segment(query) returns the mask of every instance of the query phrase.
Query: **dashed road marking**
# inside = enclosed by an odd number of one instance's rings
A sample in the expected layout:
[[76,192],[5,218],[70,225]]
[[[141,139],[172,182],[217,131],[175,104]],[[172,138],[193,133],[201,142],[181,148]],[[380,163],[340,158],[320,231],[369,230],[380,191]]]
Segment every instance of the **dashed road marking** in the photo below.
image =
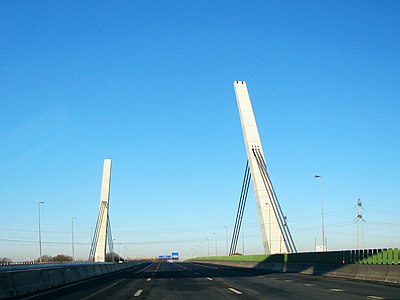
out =
[[147,281],[151,281],[151,278],[148,278]]
[[284,280],[284,281],[289,283],[294,281],[292,280]]
[[240,295],[243,293],[233,288],[228,288],[229,291],[230,289],[230,291],[235,293],[239,295]]
[[375,296],[367,296],[368,299],[370,299],[383,300],[384,298],[383,297]]
[[212,281],[213,281],[213,279],[209,277],[207,277],[207,280]]
[[143,291],[144,290],[138,290],[134,295],[134,297],[139,297]]
[[332,290],[330,291],[339,292],[343,292],[344,290],[343,289],[333,288],[329,290]]
[[315,284],[306,283],[306,284],[303,285],[305,286],[309,286],[307,287],[315,286]]
[[268,279],[276,280],[279,278],[270,278]]
[[94,293],[87,296],[88,297],[81,298],[84,299],[89,299],[94,297],[97,296],[102,293],[108,289],[112,288],[113,287],[125,279],[122,279],[118,281],[101,289]]
[[139,273],[137,274],[141,273],[152,266],[152,264],[149,265],[143,269],[136,273]]

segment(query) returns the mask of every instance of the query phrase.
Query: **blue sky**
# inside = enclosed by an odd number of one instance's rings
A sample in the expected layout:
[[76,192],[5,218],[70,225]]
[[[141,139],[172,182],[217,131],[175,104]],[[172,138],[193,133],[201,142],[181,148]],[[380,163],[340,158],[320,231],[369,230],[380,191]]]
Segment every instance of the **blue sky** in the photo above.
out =
[[[1,185],[0,256],[20,260],[38,257],[38,219],[37,202],[42,200],[42,229],[43,253],[53,255],[60,253],[71,254],[71,218],[75,217],[76,257],[88,257],[92,230],[98,214],[103,158],[113,158],[110,207],[111,223],[117,250],[130,256],[167,254],[176,249],[184,256],[214,254],[216,241],[218,254],[225,254],[226,226],[230,237],[236,213],[246,156],[233,87],[233,80],[243,80],[247,82],[271,178],[300,251],[309,251],[320,238],[320,186],[314,175],[322,175],[324,179],[326,233],[329,249],[355,248],[357,239],[356,206],[358,197],[364,202],[366,222],[364,226],[366,247],[399,247],[399,195],[400,143],[400,3],[395,1],[214,1],[82,1],[2,1],[0,5],[0,97],[2,106],[0,122]],[[262,246],[254,198],[250,193],[244,217],[245,253],[262,253]]]

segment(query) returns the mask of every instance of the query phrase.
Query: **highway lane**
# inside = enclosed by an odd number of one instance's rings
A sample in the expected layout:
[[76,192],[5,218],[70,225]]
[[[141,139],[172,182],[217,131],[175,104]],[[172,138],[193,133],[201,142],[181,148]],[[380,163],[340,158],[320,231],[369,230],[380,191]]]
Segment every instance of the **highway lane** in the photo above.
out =
[[392,299],[400,299],[400,287],[369,283],[334,279],[326,277],[287,273],[271,273],[258,270],[179,262],[165,263],[149,263],[134,267],[127,270],[73,285],[43,294],[33,296],[26,299],[140,299],[255,299]]

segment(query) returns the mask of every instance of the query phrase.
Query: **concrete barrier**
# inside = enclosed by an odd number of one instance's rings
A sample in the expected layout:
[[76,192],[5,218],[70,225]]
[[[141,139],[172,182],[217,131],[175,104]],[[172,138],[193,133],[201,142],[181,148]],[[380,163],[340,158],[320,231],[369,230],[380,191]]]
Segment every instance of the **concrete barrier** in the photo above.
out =
[[393,265],[394,266],[389,266],[385,281],[387,282],[391,282],[395,283],[400,284],[400,268]]
[[356,279],[375,281],[385,281],[387,276],[388,270],[390,266],[378,265],[359,265],[359,266]]
[[12,279],[13,285],[17,295],[23,295],[28,293],[42,290],[46,288],[45,284],[44,284],[42,276],[41,269],[33,269],[35,270],[12,271],[10,274]]
[[27,270],[22,270],[0,271],[0,299],[9,298],[15,296],[21,296],[56,287],[107,274],[131,267],[146,262],[144,261],[138,261],[140,262],[98,264],[82,265],[77,264],[75,265],[63,266],[61,265],[57,267],[39,268]]
[[326,274],[328,275],[326,276],[331,276],[344,278],[351,279],[357,279],[357,278],[359,271],[359,266],[361,265],[355,264],[346,264],[348,265],[343,265],[335,266],[337,267],[330,272]]
[[97,264],[93,266],[93,268],[94,274],[98,274],[101,275],[105,273],[105,271],[103,267],[103,265],[99,265]]
[[15,289],[14,289],[11,277],[9,273],[0,273],[0,299],[12,297],[16,295]]
[[43,269],[41,270],[43,282],[45,288],[50,288],[57,287],[61,285],[65,284],[65,282],[60,270],[60,268],[53,268],[49,269]]
[[61,274],[63,278],[65,284],[66,284],[78,281],[84,279],[83,276],[82,272],[80,272],[80,269],[75,267],[67,267],[65,268],[60,268]]
[[384,282],[389,283],[400,284],[400,265],[375,265],[353,264],[334,264],[312,263],[295,263],[291,262],[285,263],[261,262],[257,263],[253,262],[237,261],[213,261],[193,261],[197,263],[203,263],[246,268],[254,268],[266,270],[274,272],[280,272],[299,273],[313,275],[317,275],[359,280]]

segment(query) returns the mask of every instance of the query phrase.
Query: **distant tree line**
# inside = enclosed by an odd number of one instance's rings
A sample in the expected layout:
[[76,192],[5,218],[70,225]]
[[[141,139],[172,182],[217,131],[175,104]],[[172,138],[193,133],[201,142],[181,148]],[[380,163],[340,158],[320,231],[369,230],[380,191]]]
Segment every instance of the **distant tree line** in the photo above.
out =
[[[41,261],[45,263],[54,262],[68,262],[73,261],[72,257],[67,255],[61,254],[57,255],[53,257],[48,255],[42,255],[41,260]],[[105,258],[106,262],[115,262],[124,261],[124,259],[117,253],[107,253]],[[2,258],[1,257],[0,262],[10,262],[12,261],[6,258]],[[40,262],[39,258],[34,262]]]
[[[62,254],[59,254],[53,257],[48,255],[42,255],[41,260],[43,262],[69,262],[73,260],[71,256],[66,255]],[[41,261],[40,260],[39,257],[36,261],[37,262]]]
[[107,253],[105,258],[106,262],[115,262],[124,261],[124,259],[117,253],[110,252],[112,253]]
[[[61,254],[57,255],[53,257],[48,255],[42,255],[41,260],[41,261],[45,263],[56,262],[69,262],[73,261],[72,257],[67,255]],[[107,253],[105,258],[107,263],[108,262],[115,262],[124,261],[124,259],[117,253]],[[3,258],[0,258],[0,264],[10,263],[13,261],[10,259],[5,257],[1,257]],[[40,260],[38,257],[35,261],[35,262],[39,262]]]

